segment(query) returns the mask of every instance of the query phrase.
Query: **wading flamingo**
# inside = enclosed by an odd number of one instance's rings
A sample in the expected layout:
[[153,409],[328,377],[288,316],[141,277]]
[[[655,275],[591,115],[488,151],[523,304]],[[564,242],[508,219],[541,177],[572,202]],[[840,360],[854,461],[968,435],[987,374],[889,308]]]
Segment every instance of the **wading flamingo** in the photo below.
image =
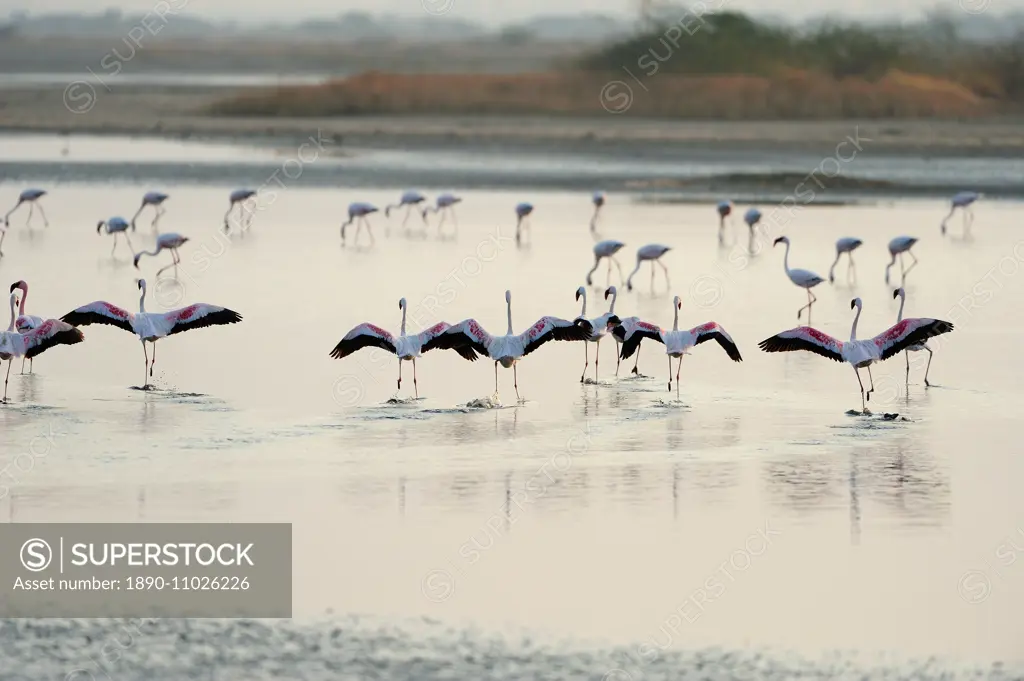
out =
[[974,218],[971,205],[983,196],[975,191],[962,191],[953,196],[951,200],[951,206],[949,214],[944,218],[941,224],[941,232],[944,236],[947,231],[947,222],[959,207],[963,213],[963,232],[965,236],[968,234]]
[[251,224],[254,212],[254,207],[250,205],[250,200],[257,195],[256,191],[251,189],[241,188],[231,192],[229,196],[229,207],[224,216],[224,232],[230,231],[229,218],[232,211],[237,205],[239,216],[239,226],[243,230]]
[[[906,348],[904,353],[906,360],[906,383],[909,395],[909,374],[910,370],[909,359],[909,352],[927,351],[929,355],[924,380],[926,387],[930,387],[928,376],[933,355],[934,354],[925,341]],[[900,297],[900,305],[897,318],[897,325],[902,321],[906,295],[904,288],[900,287],[894,291],[893,298]]]
[[673,357],[678,359],[676,378],[678,392],[682,357],[686,354],[691,354],[689,350],[699,344],[714,339],[733,361],[740,362],[742,358],[736,345],[724,328],[714,322],[708,322],[688,330],[679,330],[679,311],[681,307],[681,299],[676,295],[673,300],[674,314],[673,330],[667,331],[647,322],[638,322],[630,333],[622,324],[612,329],[612,335],[622,343],[621,357],[625,359],[637,351],[642,340],[648,338],[664,344],[669,366],[668,390],[670,391],[672,383],[671,370]]
[[458,227],[454,209],[454,206],[462,201],[462,198],[450,193],[443,193],[438,196],[434,206],[428,206],[423,209],[422,214],[425,223],[427,220],[427,214],[431,212],[440,214],[440,220],[438,224],[438,233],[440,236],[441,228],[445,223],[447,215],[450,215],[453,223],[455,233]]
[[724,242],[724,231],[727,218],[731,215],[733,207],[731,201],[723,200],[717,204],[716,209],[720,219],[718,238],[720,244]]
[[633,290],[631,282],[633,277],[639,270],[643,262],[649,261],[651,264],[651,292],[654,293],[655,264],[659,265],[663,270],[666,280],[667,287],[670,286],[668,271],[667,267],[659,259],[672,249],[670,247],[659,244],[649,244],[638,249],[636,259],[636,266],[629,276],[626,281],[626,285],[628,292]]
[[[382,328],[369,323],[360,324],[349,331],[330,353],[331,358],[341,359],[365,347],[376,347],[384,349],[397,356],[399,364],[398,389],[401,390],[402,374],[402,361],[412,361],[414,375],[413,379],[415,395],[418,399],[418,388],[416,372],[416,360],[421,357],[421,353],[432,348],[424,348],[424,344],[451,328],[447,322],[441,322],[418,334],[406,335],[406,325],[407,303],[405,298],[401,298],[399,304],[402,314],[400,336],[396,339],[393,335]],[[474,361],[478,358],[474,349],[467,347],[452,348],[461,356],[470,361]]]
[[133,232],[135,229],[135,223],[137,218],[146,206],[153,206],[155,210],[155,215],[150,225],[155,229],[161,216],[166,212],[162,205],[169,197],[167,194],[156,191],[149,191],[144,194],[141,204],[137,211],[131,220],[131,225]]
[[97,225],[97,234],[100,234],[105,226],[108,234],[113,235],[113,245],[111,253],[111,257],[113,257],[118,243],[117,238],[118,234],[123,235],[131,252],[134,254],[134,250],[127,233],[130,224],[123,217],[112,217],[105,221],[100,221]]
[[[759,347],[766,352],[809,351],[838,362],[845,362],[852,365],[859,383],[862,400],[862,411],[867,414],[865,399],[869,400],[874,388],[870,365],[890,358],[912,346],[923,342],[929,338],[952,331],[954,325],[945,321],[927,318],[905,319],[872,339],[857,340],[857,327],[862,309],[861,298],[851,300],[851,309],[856,308],[856,314],[852,324],[849,341],[845,343],[818,330],[807,326],[795,328],[775,335],[759,343]],[[872,387],[865,393],[859,373],[860,368],[867,368]]]
[[[887,246],[891,256],[891,260],[885,269],[885,283],[890,283],[890,269],[896,262],[898,255],[901,269],[901,283],[905,282],[905,277],[913,268],[917,264],[917,260],[910,249],[919,241],[916,237],[902,236],[893,238]],[[903,253],[907,253],[913,260],[910,267],[904,269]]]
[[158,235],[154,251],[143,251],[135,254],[133,262],[135,268],[139,269],[139,261],[143,255],[156,256],[163,250],[168,250],[172,257],[172,263],[158,270],[155,276],[159,277],[160,274],[167,269],[173,267],[175,272],[175,278],[177,275],[177,267],[180,262],[180,257],[177,250],[188,241],[188,238],[176,233],[166,233]]
[[830,268],[829,275],[829,279],[830,283],[834,283],[834,271],[842,255],[847,253],[848,259],[847,280],[850,280],[851,274],[855,274],[855,264],[852,257],[853,251],[860,247],[863,243],[860,239],[849,237],[837,239],[835,246],[836,248],[836,257]]
[[518,391],[516,366],[518,361],[548,341],[587,341],[594,330],[587,320],[570,321],[550,316],[543,317],[523,333],[515,335],[512,327],[511,304],[511,292],[507,290],[505,294],[508,316],[507,335],[493,336],[485,331],[475,319],[467,319],[451,327],[445,332],[424,344],[424,350],[469,347],[493,360],[495,368],[495,395],[498,391],[498,364],[506,368],[513,367],[516,396],[521,400]]
[[522,228],[531,228],[531,243],[532,241],[532,228],[529,218],[534,210],[534,205],[524,202],[516,205],[515,212],[517,217],[516,228],[516,239],[517,245],[521,243],[521,232]]
[[614,256],[617,252],[623,248],[625,244],[621,242],[613,240],[605,240],[594,245],[593,252],[595,259],[594,265],[586,276],[586,281],[587,285],[593,285],[592,276],[598,267],[602,259],[608,259],[608,269],[606,287],[610,282],[611,270],[613,262],[618,270],[621,281],[623,277],[621,267],[618,261]]
[[584,383],[586,371],[589,366],[589,343],[595,343],[595,371],[594,382],[597,383],[598,377],[599,354],[600,342],[611,328],[620,324],[619,318],[610,311],[593,319],[586,319],[586,288],[581,286],[576,291],[576,301],[582,300],[582,311],[575,321],[586,321],[592,326],[592,333],[584,344],[585,350],[585,366],[579,382]]
[[26,225],[30,227],[35,207],[38,207],[44,221],[44,225],[48,227],[48,221],[42,206],[38,201],[48,193],[44,190],[35,188],[30,188],[22,191],[15,206],[4,216],[4,225],[9,227],[9,218],[22,204],[27,203],[29,206],[29,214],[26,220]]
[[592,202],[595,208],[590,224],[591,233],[596,231],[597,223],[601,209],[606,204],[606,196],[604,191],[595,191],[592,195]]
[[379,211],[379,209],[370,203],[362,202],[354,202],[349,205],[348,212],[348,219],[341,224],[340,234],[343,247],[347,239],[345,235],[347,226],[355,222],[356,226],[356,232],[353,244],[357,244],[361,230],[364,225],[371,241],[371,247],[375,242],[367,216],[371,214]]
[[788,263],[788,259],[790,248],[790,242],[788,237],[784,236],[776,239],[773,245],[784,243],[786,248],[784,259],[784,269],[786,274],[793,284],[806,290],[808,298],[808,303],[799,309],[796,317],[800,319],[803,310],[807,308],[809,319],[811,312],[811,307],[816,298],[811,291],[812,288],[822,283],[824,279],[815,273],[808,270],[800,269],[790,269]]
[[[75,327],[98,323],[115,326],[135,334],[143,345],[145,361],[144,389],[148,387],[148,378],[152,375],[155,362],[155,347],[158,340],[173,334],[214,325],[235,324],[243,319],[238,313],[222,307],[200,303],[163,313],[149,313],[145,311],[146,281],[140,278],[136,283],[141,292],[139,303],[139,312],[134,314],[104,301],[98,301],[79,307],[60,318]],[[153,359],[150,363],[145,344],[148,340],[153,345]]]
[[[426,197],[418,191],[410,190],[403,192],[398,203],[387,205],[384,210],[386,218],[389,218],[391,209],[395,208],[406,207],[405,214],[402,223],[403,228],[407,223],[408,219],[415,206],[426,201]],[[426,222],[424,215],[424,224]]]
[[35,328],[22,332],[16,331],[16,321],[15,310],[18,304],[18,294],[12,290],[10,297],[11,318],[7,330],[0,333],[0,361],[9,360],[2,403],[7,403],[7,389],[13,357],[33,358],[37,355],[56,345],[67,345],[79,343],[84,339],[82,332],[67,323],[54,319],[45,320]]

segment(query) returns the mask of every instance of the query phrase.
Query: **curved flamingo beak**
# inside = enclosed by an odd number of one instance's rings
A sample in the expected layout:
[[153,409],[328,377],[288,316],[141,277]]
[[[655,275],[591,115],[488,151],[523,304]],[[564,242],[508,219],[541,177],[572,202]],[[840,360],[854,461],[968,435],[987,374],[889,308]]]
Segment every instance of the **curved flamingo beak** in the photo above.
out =
[[619,317],[615,315],[611,315],[607,321],[607,325],[609,328],[620,325],[621,321]]
[[581,296],[581,293],[578,289],[575,295],[575,299],[578,301],[579,300]]
[[105,222],[101,221],[97,224],[97,234],[99,234],[100,233],[104,223]]
[[773,242],[773,246],[779,244],[780,242],[784,242],[785,237],[779,237]]
[[900,290],[899,289],[895,289],[897,290],[894,290],[893,297],[894,299],[898,297],[899,295]]
[[851,300],[851,309],[854,309],[856,305],[856,299],[852,299],[854,300]]

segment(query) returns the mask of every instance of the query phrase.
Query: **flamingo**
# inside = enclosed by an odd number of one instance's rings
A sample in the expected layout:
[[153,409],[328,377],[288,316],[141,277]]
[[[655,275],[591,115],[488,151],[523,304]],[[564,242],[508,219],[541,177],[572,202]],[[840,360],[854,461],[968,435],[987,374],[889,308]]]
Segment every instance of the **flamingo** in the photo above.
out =
[[534,209],[534,205],[524,202],[516,205],[515,212],[517,216],[516,229],[516,238],[517,246],[521,241],[521,228],[524,222],[526,227],[530,227],[529,217],[532,213]]
[[[393,335],[380,327],[369,323],[360,324],[349,331],[330,353],[331,358],[341,359],[365,347],[380,347],[397,356],[399,361],[398,389],[401,390],[402,374],[402,361],[411,361],[413,366],[415,395],[418,399],[418,387],[416,373],[416,359],[420,357],[421,353],[433,348],[425,348],[424,345],[450,328],[449,323],[441,322],[418,334],[406,335],[406,323],[407,303],[404,297],[399,300],[402,317],[400,336],[396,339]],[[470,361],[475,361],[477,357],[476,351],[469,346],[454,348],[459,355]]]
[[754,228],[760,221],[762,217],[761,211],[758,208],[750,207],[744,215],[744,221],[748,226],[750,233],[752,239],[753,236]]
[[[916,237],[903,236],[899,236],[892,239],[888,245],[888,249],[891,255],[891,260],[885,269],[885,283],[888,284],[890,280],[890,269],[896,262],[897,256],[899,256],[901,271],[901,284],[905,279],[906,275],[917,263],[917,259],[910,250],[918,241]],[[913,262],[909,268],[904,269],[903,258],[903,253],[908,253],[913,260]]]
[[7,330],[0,333],[0,361],[9,360],[2,403],[7,403],[7,389],[13,357],[33,358],[37,355],[56,345],[67,345],[79,343],[84,339],[83,332],[60,320],[50,319],[43,321],[34,328],[21,332],[16,329],[16,318],[15,311],[18,304],[18,295],[13,286],[10,298],[11,319]]
[[231,213],[237,205],[238,209],[240,226],[243,230],[252,223],[253,211],[248,206],[249,200],[256,196],[257,191],[245,188],[241,188],[232,191],[229,196],[229,207],[224,216],[224,232],[230,231],[229,218]]
[[495,395],[498,391],[498,365],[514,370],[514,382],[517,398],[521,401],[518,391],[516,366],[518,361],[548,341],[587,341],[594,330],[588,321],[579,319],[571,321],[549,316],[542,317],[525,332],[515,335],[512,326],[511,303],[511,291],[505,290],[508,316],[507,335],[493,336],[485,331],[475,319],[466,319],[424,344],[423,350],[469,347],[493,360],[495,368]]
[[[620,320],[611,310],[596,318],[588,320],[586,318],[586,288],[582,286],[577,289],[576,296],[578,302],[582,297],[582,311],[575,321],[586,321],[592,326],[592,333],[584,344],[585,350],[585,366],[579,382],[584,383],[586,371],[589,365],[589,349],[588,344],[592,342],[596,344],[595,351],[595,371],[594,382],[597,383],[600,341],[608,332],[611,328],[620,324]],[[614,307],[614,298],[611,305]]]
[[834,270],[844,252],[848,257],[848,262],[847,279],[849,280],[851,272],[854,272],[855,266],[852,256],[852,252],[861,246],[863,242],[859,239],[850,237],[841,238],[836,241],[836,257],[829,271],[829,279],[830,283],[834,283]]
[[943,220],[941,224],[941,233],[945,236],[947,229],[947,222],[953,215],[958,207],[963,211],[963,227],[965,236],[969,231],[970,227],[973,222],[973,212],[971,205],[983,196],[975,191],[963,191],[955,194],[951,200],[951,208],[949,213]]
[[462,201],[462,198],[450,193],[443,193],[436,198],[436,202],[434,206],[428,206],[423,209],[422,214],[423,219],[426,223],[428,212],[440,213],[441,217],[438,227],[439,233],[447,217],[450,213],[456,233],[457,231],[457,222],[454,210],[454,206]]
[[[15,329],[20,333],[25,333],[37,328],[43,324],[44,320],[40,317],[26,314],[25,309],[28,293],[28,284],[23,280],[19,280],[11,285],[10,292],[20,289],[22,293],[18,315],[15,321]],[[28,358],[30,363],[30,374],[32,370],[32,358]],[[24,373],[24,359],[23,357],[22,373]]]
[[726,219],[731,215],[733,206],[731,202],[727,200],[723,200],[717,204],[716,209],[720,219],[718,238],[720,245],[724,240],[724,231]]
[[[135,334],[142,344],[145,360],[144,389],[148,388],[148,378],[152,376],[155,359],[155,345],[159,339],[181,332],[214,325],[235,324],[243,319],[236,311],[217,306],[200,303],[163,313],[150,313],[145,311],[145,301],[147,286],[145,279],[137,279],[137,285],[141,292],[139,303],[139,312],[134,314],[104,301],[98,301],[79,307],[64,315],[61,320],[75,327],[97,323],[115,326]],[[148,340],[153,346],[153,361],[149,361],[145,344]]]
[[38,204],[38,200],[47,194],[46,190],[35,188],[30,188],[22,191],[15,206],[4,216],[4,226],[9,226],[9,217],[24,203],[28,203],[30,211],[26,221],[26,225],[31,225],[31,220],[34,213],[34,209],[37,205],[44,220],[44,225],[48,227],[48,221],[45,215],[42,205]]
[[[926,387],[930,387],[928,376],[933,355],[934,354],[925,341],[917,344],[907,347],[905,351],[906,365],[906,382],[909,387],[909,374],[910,370],[909,361],[909,352],[918,352],[923,350],[929,352],[929,357],[926,369],[924,380]],[[906,294],[904,288],[900,287],[894,291],[893,298],[900,297],[900,305],[897,320],[897,324],[902,322]]]
[[[886,360],[913,346],[923,342],[929,338],[952,331],[954,326],[946,321],[927,318],[904,319],[872,339],[857,340],[857,327],[862,309],[861,298],[851,300],[851,309],[857,309],[850,333],[850,340],[845,343],[809,326],[800,327],[779,333],[759,343],[759,347],[766,352],[785,352],[805,350],[839,362],[845,362],[853,365],[860,387],[862,399],[862,411],[868,415],[864,397],[869,401],[874,388],[870,367],[873,363]],[[872,387],[865,393],[859,373],[860,368],[867,368]]]
[[103,228],[106,227],[107,233],[114,235],[114,241],[111,253],[112,258],[116,250],[118,233],[123,235],[130,250],[134,254],[134,249],[128,236],[127,231],[130,225],[123,217],[112,217],[107,220],[98,222],[97,227],[97,234],[100,234]]
[[157,223],[165,211],[162,205],[169,197],[168,195],[157,191],[149,191],[144,194],[141,204],[131,221],[131,226],[134,232],[136,219],[147,205],[152,205],[155,209],[155,214],[151,226],[156,230]]
[[626,286],[628,291],[632,291],[633,288],[631,282],[632,278],[639,270],[643,262],[647,261],[651,261],[651,291],[654,292],[655,264],[659,265],[665,274],[667,286],[670,286],[668,271],[660,259],[664,254],[671,250],[670,247],[658,244],[649,244],[638,249],[636,259],[636,266],[629,276],[626,281]]
[[354,243],[358,243],[359,234],[364,224],[371,240],[371,246],[375,243],[367,216],[371,214],[379,211],[379,209],[370,203],[362,202],[354,202],[349,205],[348,212],[348,220],[342,223],[340,233],[343,247],[345,244],[345,235],[346,227],[356,221],[356,232]]
[[190,239],[176,233],[165,233],[158,235],[155,249],[151,252],[143,251],[135,254],[133,262],[135,268],[139,269],[139,261],[143,255],[156,256],[163,250],[169,250],[172,257],[172,264],[159,269],[156,273],[157,278],[165,270],[173,267],[177,277],[177,267],[180,262],[180,257],[177,250]]
[[625,359],[632,355],[645,337],[664,344],[668,358],[669,368],[668,390],[671,391],[671,369],[673,357],[678,359],[676,378],[678,393],[682,357],[694,346],[709,340],[715,340],[733,361],[740,362],[742,358],[736,345],[724,328],[712,321],[688,330],[679,330],[679,311],[681,307],[681,299],[676,295],[673,300],[674,314],[673,330],[666,331],[646,322],[638,322],[632,332],[627,334],[626,328],[620,325],[612,329],[612,333],[622,344],[621,357]]
[[[406,210],[402,225],[405,226],[409,217],[415,206],[426,201],[426,197],[418,191],[409,190],[404,192],[401,196],[399,202],[395,204],[391,204],[385,207],[385,216],[389,218],[391,209],[405,206]],[[424,223],[426,222],[424,215]]]
[[784,259],[784,268],[786,274],[793,284],[806,289],[808,297],[808,303],[798,310],[797,318],[800,319],[803,310],[807,309],[810,318],[811,307],[816,298],[810,290],[824,281],[822,277],[808,270],[800,269],[790,269],[788,263],[788,259],[790,248],[790,242],[788,237],[784,236],[776,239],[773,245],[784,243],[786,247]]
[[611,269],[613,262],[620,273],[620,281],[622,278],[622,272],[621,267],[614,255],[626,245],[621,242],[613,240],[604,240],[594,245],[593,250],[595,261],[594,265],[586,276],[586,281],[587,285],[593,285],[592,276],[598,267],[602,259],[608,258],[608,283],[610,283]]
[[[617,302],[617,288],[614,286],[609,286],[604,293],[605,299],[611,298],[608,314],[614,315],[616,300]],[[613,336],[616,343],[616,355],[617,363],[615,376],[618,376],[621,360],[620,354],[621,348],[621,344],[619,340]],[[641,320],[637,317],[631,317],[619,320],[619,325],[628,325],[631,329],[633,324]],[[638,373],[635,365],[633,373]],[[638,363],[638,352],[636,361]]]
[[595,191],[592,195],[592,202],[595,208],[590,225],[590,229],[592,232],[596,231],[597,222],[601,208],[606,204],[606,194],[602,191]]

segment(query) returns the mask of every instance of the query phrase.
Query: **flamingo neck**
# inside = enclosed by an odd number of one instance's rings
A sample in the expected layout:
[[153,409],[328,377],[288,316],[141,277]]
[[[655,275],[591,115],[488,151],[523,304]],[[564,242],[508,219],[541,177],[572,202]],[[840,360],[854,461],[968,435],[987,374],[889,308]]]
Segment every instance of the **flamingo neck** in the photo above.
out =
[[675,309],[674,314],[673,331],[678,331],[679,313],[679,307],[674,305]]
[[146,312],[144,303],[146,294],[146,288],[147,287],[143,286],[141,292],[139,303],[140,313],[144,314]]
[[22,289],[23,294],[20,303],[19,312],[20,316],[25,314],[25,306],[27,298],[28,292],[28,288],[26,284]]
[[862,309],[862,307],[858,305],[856,314],[852,324],[850,340],[855,342],[857,333],[857,328]]
[[790,244],[788,241],[784,243],[786,248],[784,258],[784,268],[788,276],[790,269],[788,263],[788,259],[790,248]]
[[403,304],[402,309],[401,333],[401,337],[406,335],[406,324],[407,306]]
[[10,305],[11,315],[9,325],[7,329],[8,332],[13,332],[15,328],[15,321],[16,317],[15,312],[16,308],[15,301],[16,300],[13,295],[10,300]]
[[639,271],[642,263],[642,259],[638,256],[637,259],[636,266],[627,279],[627,289],[634,275]]
[[897,323],[901,322],[903,318],[904,307],[905,303],[905,294],[899,296],[901,300],[898,313]]
[[511,308],[511,301],[507,301],[507,316],[508,322],[507,331],[507,335],[513,335],[512,317]]
[[582,306],[580,316],[585,318],[586,314],[586,308],[587,300],[585,288],[581,297],[582,299]]
[[610,314],[614,313],[614,309],[617,297],[617,289],[612,295],[611,303],[609,309],[609,314]]

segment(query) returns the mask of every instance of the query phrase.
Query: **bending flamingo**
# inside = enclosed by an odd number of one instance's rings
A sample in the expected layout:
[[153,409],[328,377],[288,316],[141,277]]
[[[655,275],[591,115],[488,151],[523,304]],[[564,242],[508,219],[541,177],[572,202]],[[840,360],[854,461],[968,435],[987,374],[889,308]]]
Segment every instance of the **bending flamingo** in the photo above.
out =
[[524,202],[516,205],[515,212],[517,217],[516,228],[516,239],[517,245],[521,243],[521,229],[524,227],[530,228],[531,224],[529,218],[534,210],[534,205]]
[[663,255],[671,250],[670,247],[659,244],[649,244],[638,249],[636,259],[636,266],[627,279],[626,284],[627,290],[632,291],[632,286],[631,281],[633,277],[639,270],[642,263],[647,261],[651,262],[651,292],[654,293],[655,264],[659,265],[663,270],[666,280],[667,287],[670,286],[668,271],[660,259]]
[[636,351],[644,337],[664,344],[669,364],[668,390],[671,391],[671,369],[673,357],[678,359],[676,378],[678,392],[682,357],[686,354],[691,354],[689,350],[699,344],[714,339],[733,361],[740,362],[742,358],[736,345],[724,328],[714,322],[709,322],[688,330],[679,330],[679,311],[681,307],[681,299],[676,295],[673,300],[674,314],[673,330],[666,331],[646,322],[638,322],[630,333],[622,324],[612,329],[612,333],[622,344],[621,358],[626,359]]
[[135,229],[135,222],[138,217],[146,206],[153,206],[155,210],[155,214],[151,224],[155,230],[161,216],[166,212],[162,205],[169,197],[167,194],[156,191],[149,191],[144,194],[141,204],[139,208],[131,220],[131,225],[133,232]]
[[585,366],[579,382],[584,383],[586,371],[589,365],[589,343],[595,343],[595,373],[594,380],[596,384],[598,377],[599,354],[600,342],[611,328],[620,324],[619,318],[610,311],[596,318],[588,320],[586,318],[586,288],[581,286],[577,289],[576,296],[577,302],[582,298],[582,311],[575,321],[587,321],[593,329],[591,335],[584,344],[585,350]]
[[[930,387],[928,376],[933,355],[934,354],[925,341],[906,348],[904,353],[906,360],[906,383],[909,389],[909,374],[910,370],[909,359],[909,352],[927,351],[929,355],[924,380],[926,387]],[[906,295],[904,288],[900,287],[894,291],[893,298],[900,297],[900,305],[897,320],[897,325],[902,321]]]
[[[402,361],[411,361],[413,366],[415,395],[418,399],[418,386],[416,372],[416,361],[422,353],[433,348],[424,348],[425,344],[450,328],[449,324],[445,322],[438,323],[421,333],[413,335],[406,335],[406,323],[407,303],[405,298],[400,298],[399,305],[402,315],[400,336],[396,339],[392,334],[377,326],[369,323],[360,324],[349,331],[330,353],[331,358],[341,359],[365,347],[379,347],[397,356],[399,363],[398,389],[401,390],[402,374]],[[453,348],[461,357],[474,362],[478,356],[472,347]]]
[[606,194],[602,191],[595,191],[592,196],[592,202],[595,208],[590,225],[590,229],[592,232],[596,231],[596,227],[600,212],[606,201]]
[[84,339],[82,332],[70,325],[59,320],[51,319],[46,320],[34,328],[21,332],[16,329],[15,310],[18,304],[18,294],[13,289],[10,298],[11,319],[7,330],[0,333],[0,361],[8,359],[8,368],[5,378],[5,386],[2,402],[7,403],[7,389],[13,357],[33,358],[37,355],[56,345],[67,345],[79,343]]
[[790,248],[790,242],[788,237],[784,236],[776,239],[773,245],[777,245],[780,243],[785,243],[784,269],[786,274],[793,284],[805,289],[807,291],[808,303],[798,310],[797,318],[800,319],[803,310],[807,309],[810,318],[811,307],[816,298],[810,290],[824,281],[822,277],[808,270],[800,269],[790,269],[788,263],[788,259]]
[[[173,334],[214,325],[235,324],[243,319],[237,312],[222,307],[200,303],[163,313],[150,313],[145,311],[146,281],[140,278],[136,283],[141,292],[139,303],[139,312],[134,314],[104,301],[98,301],[79,307],[60,318],[75,327],[97,323],[115,326],[135,334],[143,345],[146,371],[143,388],[148,388],[148,378],[152,375],[155,364],[155,345],[158,340]],[[153,358],[151,363],[145,345],[147,341],[153,345]]]
[[[391,204],[385,207],[385,214],[386,218],[390,218],[390,209],[395,208],[406,207],[406,211],[402,223],[404,227],[407,223],[408,219],[415,206],[426,201],[426,197],[419,192],[410,190],[404,192],[401,196],[399,202],[395,204]],[[424,223],[426,222],[424,214]]]
[[441,218],[438,224],[438,233],[440,234],[442,225],[443,226],[448,215],[452,217],[453,226],[456,233],[458,227],[454,209],[454,206],[463,200],[459,197],[451,193],[444,193],[437,196],[435,205],[425,207],[422,212],[422,217],[425,223],[427,220],[427,214],[431,212],[436,213],[440,213]]
[[[916,237],[902,236],[893,238],[887,246],[891,256],[891,262],[886,266],[885,273],[885,283],[889,284],[890,278],[890,269],[896,262],[898,255],[901,269],[901,283],[905,281],[906,274],[917,264],[917,259],[910,250],[918,241]],[[910,267],[904,269],[903,253],[909,254],[913,261]]]
[[511,310],[511,293],[508,289],[505,293],[508,315],[508,326],[506,336],[493,336],[485,331],[475,319],[467,319],[451,327],[445,332],[424,344],[424,351],[436,348],[443,349],[469,347],[493,360],[495,368],[495,395],[498,391],[498,365],[513,369],[516,394],[519,400],[516,365],[518,361],[548,341],[587,341],[594,329],[587,320],[570,321],[550,316],[543,317],[526,331],[517,335],[513,333]]
[[[23,279],[11,284],[10,293],[20,289],[22,293],[18,315],[15,321],[15,329],[20,333],[25,333],[37,328],[43,324],[44,320],[40,317],[26,314],[25,309],[28,293],[28,285]],[[33,360],[29,356],[30,368],[31,373]],[[23,357],[22,372],[24,374],[24,359]]]
[[605,285],[610,284],[610,280],[612,264],[614,263],[619,272],[620,280],[623,278],[620,264],[614,255],[626,245],[621,242],[613,240],[606,240],[597,243],[593,248],[595,260],[594,265],[586,276],[586,281],[587,285],[593,285],[592,276],[598,267],[602,259],[608,259],[608,280]]
[[170,251],[172,258],[172,263],[160,269],[155,273],[157,277],[165,270],[173,267],[177,277],[177,267],[180,262],[180,257],[177,250],[188,241],[188,238],[176,233],[164,233],[157,236],[156,246],[153,251],[143,251],[135,254],[133,264],[137,270],[139,267],[139,261],[143,255],[154,256],[158,255],[162,250],[166,250]]
[[847,278],[849,281],[851,273],[855,271],[855,265],[852,256],[852,252],[861,246],[863,242],[860,239],[847,237],[836,240],[836,257],[830,268],[829,275],[829,279],[830,283],[834,283],[834,270],[844,252],[848,257],[848,263]]
[[367,216],[371,214],[379,211],[379,209],[370,203],[362,202],[354,202],[349,205],[348,212],[348,219],[341,224],[340,233],[343,247],[345,244],[345,237],[346,227],[354,222],[356,223],[356,232],[354,240],[354,244],[358,243],[359,235],[364,224],[371,241],[372,246],[375,242]]
[[971,207],[982,195],[973,191],[962,191],[953,196],[949,213],[943,220],[941,224],[941,232],[944,236],[947,231],[947,222],[959,207],[963,213],[963,230],[965,237],[968,233],[973,222],[973,211]]
[[229,218],[231,213],[237,206],[239,215],[239,227],[244,230],[251,224],[254,212],[253,208],[250,204],[250,200],[257,195],[257,191],[249,189],[243,188],[232,191],[229,196],[229,207],[224,216],[224,232],[230,231]]
[[48,221],[42,206],[37,201],[48,193],[44,190],[35,188],[30,188],[22,191],[15,206],[4,215],[4,225],[9,227],[9,218],[22,204],[27,203],[30,211],[25,224],[30,226],[35,207],[38,207],[44,221],[44,225],[48,227]]
[[731,215],[733,207],[731,201],[723,200],[717,204],[716,209],[720,219],[718,238],[720,244],[724,242],[724,230],[727,218]]
[[[857,340],[857,327],[862,309],[861,298],[851,300],[851,309],[856,308],[857,312],[853,321],[849,341],[845,343],[811,327],[800,327],[779,333],[759,343],[759,347],[766,352],[809,351],[838,362],[845,362],[853,365],[860,387],[862,399],[862,410],[867,414],[865,398],[869,401],[874,388],[870,367],[873,363],[886,360],[913,346],[923,342],[929,338],[952,331],[954,326],[946,321],[927,318],[905,319],[873,338],[862,340]],[[867,368],[872,387],[865,393],[859,373],[859,368]]]
[[131,252],[134,254],[134,249],[128,236],[127,231],[130,225],[123,217],[112,217],[107,220],[98,222],[97,227],[97,234],[100,234],[105,226],[107,233],[113,235],[113,245],[111,255],[113,257],[118,242],[117,239],[118,234],[123,235]]

